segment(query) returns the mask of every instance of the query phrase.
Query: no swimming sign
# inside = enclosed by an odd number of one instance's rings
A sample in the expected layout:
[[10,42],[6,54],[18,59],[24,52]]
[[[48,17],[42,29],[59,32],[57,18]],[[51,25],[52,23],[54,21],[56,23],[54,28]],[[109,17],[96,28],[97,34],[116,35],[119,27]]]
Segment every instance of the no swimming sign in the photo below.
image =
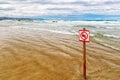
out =
[[90,31],[85,29],[84,27],[83,30],[80,30],[78,31],[79,35],[79,41],[82,42],[83,42],[83,61],[82,65],[83,69],[82,68],[84,80],[86,80],[86,42],[90,42]]
[[90,36],[89,38],[90,34],[90,31],[88,30],[79,30],[79,41],[84,42],[90,42]]

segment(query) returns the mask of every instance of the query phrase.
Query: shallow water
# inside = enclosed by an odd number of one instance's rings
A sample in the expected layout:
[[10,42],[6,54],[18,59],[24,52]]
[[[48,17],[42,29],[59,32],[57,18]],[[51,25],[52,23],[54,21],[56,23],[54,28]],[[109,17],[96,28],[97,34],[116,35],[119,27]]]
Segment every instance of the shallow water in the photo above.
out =
[[[24,28],[12,28],[8,26],[12,26],[11,25],[13,26],[17,24],[8,24],[3,24],[7,26],[6,27],[2,26],[0,28],[0,76],[0,80],[83,80],[82,73],[82,43],[78,41],[78,36],[76,35],[64,34],[53,32],[41,30]],[[120,78],[120,62],[119,64],[120,58],[120,45],[117,43],[120,43],[120,39],[118,38],[106,37],[102,35],[98,34],[92,37],[91,38],[91,42],[87,44],[87,80],[119,80]],[[17,25],[19,26],[24,24],[22,24],[18,22]]]
[[15,21],[7,20],[9,21],[5,20],[6,21],[2,20],[4,21],[0,21],[0,26],[4,27],[17,28],[23,28],[35,30],[43,30],[53,32],[65,34],[69,34],[76,35],[78,34],[78,30],[81,29],[85,28],[89,30],[90,30],[91,34],[91,36],[96,34],[98,33],[108,37],[111,37],[120,38],[120,22],[118,21],[59,21],[55,23],[51,21]]

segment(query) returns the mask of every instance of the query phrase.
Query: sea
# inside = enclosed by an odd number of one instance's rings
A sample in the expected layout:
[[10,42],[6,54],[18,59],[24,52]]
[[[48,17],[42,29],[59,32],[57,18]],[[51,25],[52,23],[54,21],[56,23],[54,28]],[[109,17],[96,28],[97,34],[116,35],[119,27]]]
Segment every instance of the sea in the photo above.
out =
[[21,21],[15,20],[4,20],[0,21],[0,29],[4,28],[8,27],[6,28],[17,29],[15,28],[19,29],[18,28],[26,29],[39,30],[43,30],[51,32],[59,33],[64,34],[74,35],[78,35],[78,30],[82,30],[83,28],[87,28],[85,29],[90,30],[90,35],[93,36],[100,35],[110,37],[116,38],[120,38],[120,21],[72,21],[56,20],[27,20],[29,21],[25,20]]

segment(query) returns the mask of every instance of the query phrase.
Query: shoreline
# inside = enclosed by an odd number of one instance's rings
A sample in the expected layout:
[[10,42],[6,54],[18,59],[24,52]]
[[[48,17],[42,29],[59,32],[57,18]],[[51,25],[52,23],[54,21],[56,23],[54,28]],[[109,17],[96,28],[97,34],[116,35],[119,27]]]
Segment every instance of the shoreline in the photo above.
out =
[[[1,31],[0,37],[0,46],[1,44],[0,53],[0,79],[11,80],[83,80],[82,73],[82,47],[82,43],[78,41],[78,36],[74,35],[63,34],[50,32],[37,30],[30,30],[21,28],[21,29],[10,30],[6,28],[6,30]],[[120,57],[120,50],[113,49],[104,45],[103,46],[103,42],[96,41],[92,36],[90,43],[87,43],[87,79],[90,80],[118,80],[120,75],[120,64],[119,65]],[[108,38],[109,43],[112,43],[109,45],[118,46],[118,48],[120,48],[118,44],[111,41],[116,41],[116,40]],[[102,39],[106,41],[106,38]]]

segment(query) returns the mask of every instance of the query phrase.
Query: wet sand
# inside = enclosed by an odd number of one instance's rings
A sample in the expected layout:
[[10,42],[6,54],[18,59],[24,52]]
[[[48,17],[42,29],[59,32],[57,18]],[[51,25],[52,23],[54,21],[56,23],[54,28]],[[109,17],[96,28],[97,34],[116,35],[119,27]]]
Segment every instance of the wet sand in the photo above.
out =
[[[22,29],[24,28],[19,29],[15,29],[3,28],[5,29],[0,29],[0,80],[83,80],[82,73],[82,45],[83,44],[78,41],[78,36],[74,35],[61,34],[57,33],[36,30]],[[95,39],[96,38],[91,37],[91,42],[87,44],[87,80],[119,80],[120,78],[120,47],[119,42],[120,44],[120,39],[117,40],[112,38],[107,38],[107,41],[111,46],[116,47],[117,45],[117,49],[108,46],[103,43],[101,43]],[[103,40],[106,40],[106,38],[103,38]]]

